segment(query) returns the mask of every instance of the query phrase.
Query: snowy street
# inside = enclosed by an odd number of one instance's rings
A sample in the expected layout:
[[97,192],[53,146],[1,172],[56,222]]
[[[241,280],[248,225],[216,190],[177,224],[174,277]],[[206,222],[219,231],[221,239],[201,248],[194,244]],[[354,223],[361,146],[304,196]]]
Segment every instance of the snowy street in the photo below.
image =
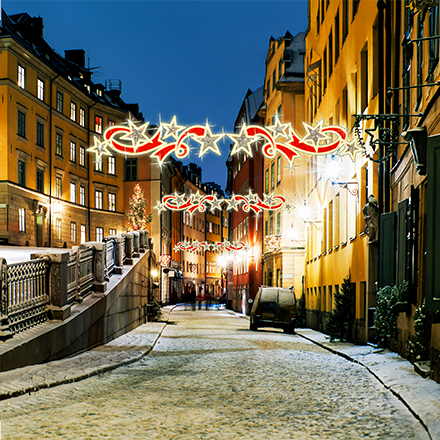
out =
[[392,439],[424,439],[429,437],[423,427],[402,404],[363,367],[333,354],[297,335],[288,335],[279,330],[269,329],[252,332],[248,330],[248,321],[226,311],[188,311],[179,306],[169,316],[169,322],[151,353],[139,361],[84,381],[42,390],[1,402],[2,434],[6,439],[56,438],[77,439],[81,438],[192,439],[210,438],[215,439],[286,439],[290,438],[341,439],[371,438]]

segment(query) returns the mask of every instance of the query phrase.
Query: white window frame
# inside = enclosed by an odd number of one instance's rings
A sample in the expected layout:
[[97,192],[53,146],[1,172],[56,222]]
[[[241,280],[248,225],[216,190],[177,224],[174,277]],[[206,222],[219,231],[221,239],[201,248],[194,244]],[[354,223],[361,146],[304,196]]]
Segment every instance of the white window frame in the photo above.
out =
[[85,151],[86,151],[85,147],[81,146],[79,148],[79,165],[84,167],[85,165]]
[[95,190],[95,208],[98,209],[103,209],[103,191],[97,190]]
[[76,163],[76,142],[72,140],[71,139],[70,144],[69,155],[70,161]]
[[83,127],[85,127],[85,110],[84,108],[80,108],[79,115],[79,124]]
[[80,205],[85,206],[85,189],[87,189],[83,186],[80,186]]
[[55,221],[55,230],[56,240],[61,241],[62,239],[62,222],[61,218],[56,218]]
[[116,158],[113,156],[108,156],[108,174],[115,175],[116,175]]
[[116,211],[116,194],[112,193],[108,193],[108,210],[111,211]]
[[44,101],[44,81],[39,78],[37,78],[37,98],[42,101]]
[[82,224],[81,223],[80,230],[81,237],[80,240],[81,238],[81,243],[85,243],[86,241],[86,225]]
[[26,230],[26,209],[24,208],[19,208],[18,212],[19,222],[19,231],[21,232],[25,232]]
[[101,242],[103,240],[104,236],[104,229],[101,227],[96,227],[96,231],[95,232],[96,236],[96,240],[97,242]]
[[26,71],[25,67],[20,64],[18,64],[18,80],[17,82],[19,87],[20,87],[23,89],[25,89],[26,85]]
[[76,111],[77,107],[76,103],[71,101],[70,106],[70,119],[74,121],[76,121]]
[[76,243],[77,239],[77,226],[76,222],[72,222],[71,220],[70,229],[70,235],[71,241],[72,243]]

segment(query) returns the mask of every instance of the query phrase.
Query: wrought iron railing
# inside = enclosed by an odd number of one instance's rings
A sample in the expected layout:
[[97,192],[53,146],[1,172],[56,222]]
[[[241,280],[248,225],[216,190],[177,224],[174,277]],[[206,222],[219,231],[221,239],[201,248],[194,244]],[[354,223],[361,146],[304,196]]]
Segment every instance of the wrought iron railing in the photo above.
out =
[[79,249],[70,255],[68,263],[68,291],[67,295],[68,303],[71,304],[76,301],[80,302],[92,292],[94,275],[93,274],[94,252],[93,248],[86,248],[84,249]]
[[47,320],[47,308],[49,301],[48,282],[49,260],[47,257],[30,261],[8,265],[5,275],[7,279],[3,281],[6,285],[7,298],[6,301],[9,330],[14,334],[27,329],[43,322]]

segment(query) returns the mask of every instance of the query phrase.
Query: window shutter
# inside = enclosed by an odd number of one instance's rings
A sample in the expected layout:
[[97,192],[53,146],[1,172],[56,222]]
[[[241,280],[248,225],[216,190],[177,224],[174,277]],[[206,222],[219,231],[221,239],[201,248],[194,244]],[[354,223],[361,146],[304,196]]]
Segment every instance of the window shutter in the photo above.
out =
[[410,243],[408,243],[409,235],[408,233],[410,229],[408,223],[409,219],[407,214],[408,212],[409,200],[407,199],[398,203],[397,218],[397,267],[396,280],[397,284],[402,283],[405,279],[409,282],[410,280],[406,278],[408,274],[406,269],[407,267],[407,253],[410,252]]
[[429,311],[440,310],[440,273],[439,269],[440,265],[440,136],[433,136],[428,139],[427,165],[428,175],[427,181],[426,236],[426,306]]
[[396,251],[396,239],[395,235],[396,227],[396,212],[391,212],[389,213],[381,214],[380,218],[379,241],[379,288],[389,285],[395,285]]

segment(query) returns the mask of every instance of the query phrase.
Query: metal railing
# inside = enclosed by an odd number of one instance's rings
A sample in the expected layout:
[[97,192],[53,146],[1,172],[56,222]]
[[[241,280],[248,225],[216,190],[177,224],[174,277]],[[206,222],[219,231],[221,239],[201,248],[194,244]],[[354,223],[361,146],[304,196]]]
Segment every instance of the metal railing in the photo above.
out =
[[8,316],[9,330],[14,334],[27,329],[43,322],[47,320],[47,308],[49,301],[48,282],[49,258],[43,258],[22,263],[11,264],[7,266],[5,277],[7,279],[2,281],[6,286],[6,315]]
[[70,255],[67,267],[68,269],[68,287],[67,298],[68,304],[72,304],[74,302],[80,302],[92,292],[93,288],[93,281],[94,277],[93,272],[94,256],[94,252],[92,248],[87,248],[85,249],[79,249]]
[[[0,323],[5,331],[9,329],[9,336],[25,330],[44,322],[48,319],[48,312],[51,299],[49,289],[51,289],[53,273],[51,268],[54,263],[49,256],[24,262],[8,265],[5,259],[0,258]],[[96,248],[86,245],[71,252],[67,262],[67,304],[71,305],[75,302],[80,302],[94,291],[96,276],[96,269],[95,264],[101,260],[95,257]],[[104,238],[105,246],[102,257],[104,266],[104,278],[107,282],[115,272],[116,264],[117,241],[112,237]],[[122,235],[122,242],[118,250],[122,255],[122,265],[132,255],[127,255],[126,242],[126,237]],[[8,336],[2,336],[2,340]]]

